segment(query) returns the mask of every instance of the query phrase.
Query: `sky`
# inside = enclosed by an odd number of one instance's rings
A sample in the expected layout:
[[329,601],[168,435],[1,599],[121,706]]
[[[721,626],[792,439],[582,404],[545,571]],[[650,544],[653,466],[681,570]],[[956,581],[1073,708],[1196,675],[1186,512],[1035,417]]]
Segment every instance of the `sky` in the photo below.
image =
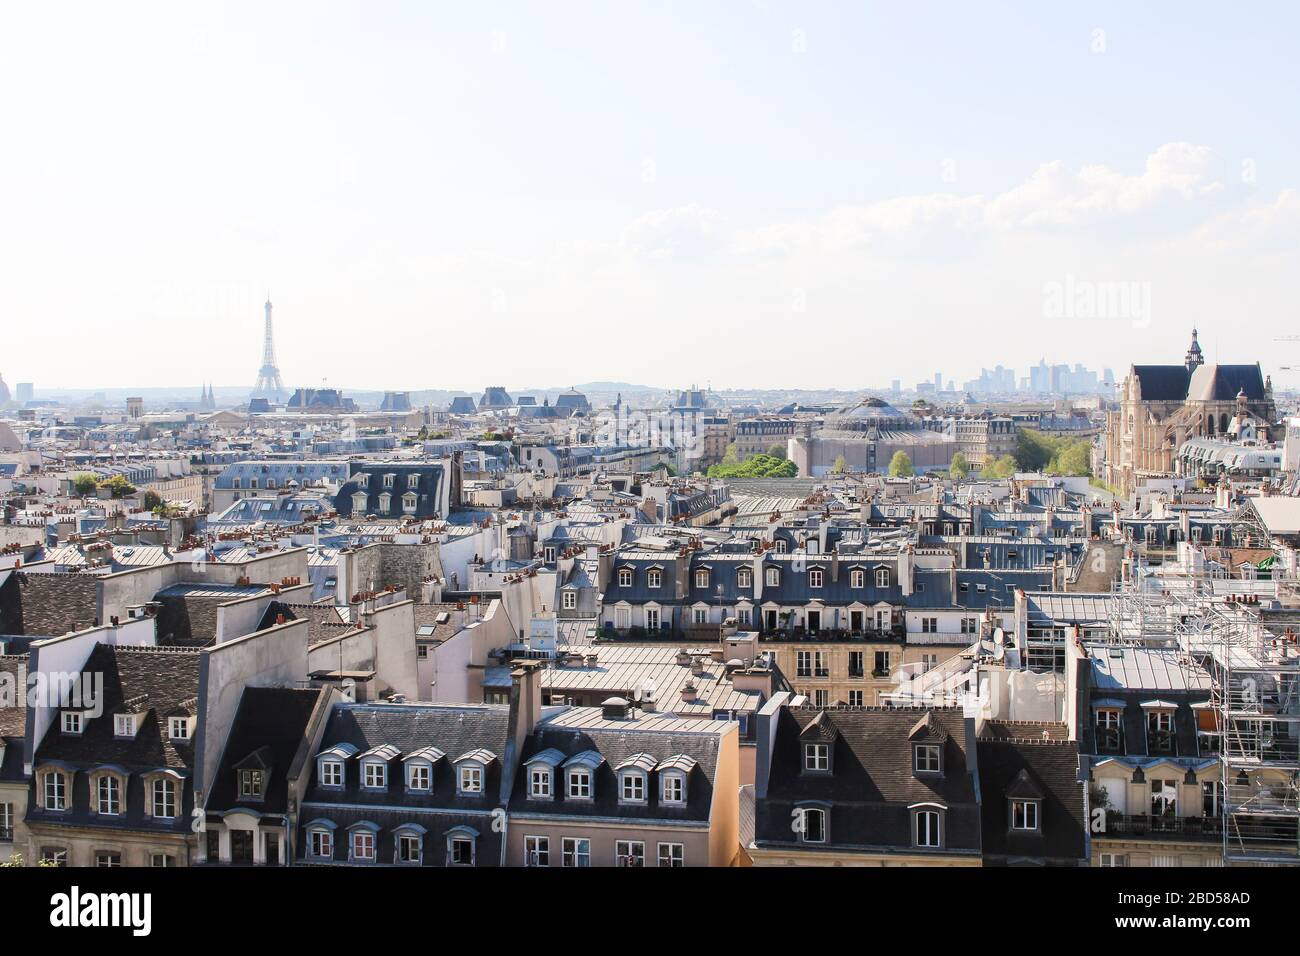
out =
[[0,5],[0,375],[46,387],[253,385],[261,358],[262,301],[273,299],[278,362],[287,386],[468,390],[614,380],[659,386],[862,388],[943,377],[959,383],[998,363],[1024,372],[1040,359],[1125,372],[1130,363],[1179,362],[1194,325],[1210,361],[1261,362],[1279,385],[1300,386],[1300,344],[1275,341],[1300,332],[1300,61],[1294,56],[1298,3],[800,3],[368,2],[150,3],[146,1]]

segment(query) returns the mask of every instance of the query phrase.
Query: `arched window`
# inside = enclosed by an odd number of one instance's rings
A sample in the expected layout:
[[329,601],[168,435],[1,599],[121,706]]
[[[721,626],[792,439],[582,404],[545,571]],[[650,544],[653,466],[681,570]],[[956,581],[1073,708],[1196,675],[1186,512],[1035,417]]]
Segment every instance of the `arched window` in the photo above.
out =
[[825,843],[827,838],[827,811],[821,808],[805,807],[800,809],[802,824],[800,831],[800,838],[802,842],[811,843]]

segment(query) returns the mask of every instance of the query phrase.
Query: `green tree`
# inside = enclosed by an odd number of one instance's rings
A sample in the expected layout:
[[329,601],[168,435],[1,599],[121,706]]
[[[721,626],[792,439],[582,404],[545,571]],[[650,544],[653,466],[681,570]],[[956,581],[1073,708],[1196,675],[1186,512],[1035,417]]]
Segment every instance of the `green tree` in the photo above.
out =
[[731,443],[727,447],[721,462],[723,466],[732,465],[736,465],[740,464],[737,446],[735,443]]
[[783,460],[787,459],[786,447],[781,444],[775,444],[768,449],[767,456]]
[[996,479],[1013,477],[1017,470],[1017,461],[1010,455],[1004,455],[992,462],[987,464],[981,473],[982,477]]
[[949,468],[950,475],[956,478],[964,478],[969,474],[970,468],[967,458],[962,452],[958,452],[952,457]]
[[847,469],[846,461],[843,455],[839,455],[835,460],[832,467],[832,473],[837,474],[844,474]]
[[87,496],[93,493],[99,485],[94,475],[86,473],[81,473],[74,478],[73,488],[79,496]]
[[119,499],[131,495],[137,490],[123,475],[118,474],[105,481],[100,483],[100,487],[107,488],[110,492],[112,498]]
[[163,504],[163,498],[155,491],[151,489],[144,492],[142,503],[145,510],[154,511],[160,508]]
[[719,464],[711,466],[706,473],[711,478],[784,478],[797,476],[798,472],[797,466],[793,462],[766,455],[756,455],[742,463],[731,465]]
[[909,456],[901,450],[894,453],[889,465],[889,474],[893,477],[910,477],[915,475],[915,469]]

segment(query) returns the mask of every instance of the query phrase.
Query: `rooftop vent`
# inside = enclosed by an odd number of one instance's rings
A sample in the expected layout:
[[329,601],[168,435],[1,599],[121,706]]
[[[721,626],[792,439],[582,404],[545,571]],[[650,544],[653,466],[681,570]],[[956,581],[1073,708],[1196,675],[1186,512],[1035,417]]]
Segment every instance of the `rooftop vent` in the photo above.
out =
[[607,699],[602,703],[602,716],[607,720],[626,720],[629,716],[629,702],[624,698],[615,696]]

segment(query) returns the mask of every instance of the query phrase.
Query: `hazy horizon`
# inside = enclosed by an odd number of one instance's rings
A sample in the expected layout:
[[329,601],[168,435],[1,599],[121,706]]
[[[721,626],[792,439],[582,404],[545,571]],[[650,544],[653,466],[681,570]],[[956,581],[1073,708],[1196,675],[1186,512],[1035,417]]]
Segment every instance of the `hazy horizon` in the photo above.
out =
[[1300,132],[1292,121],[1300,80],[1292,48],[1300,7],[1265,3],[1236,18],[1209,4],[1028,4],[814,7],[774,2],[436,6],[404,0],[377,7],[353,3],[29,5],[7,7],[0,37],[0,115],[11,145],[0,157],[0,315],[3,379],[43,390],[253,385],[261,358],[262,302],[270,292],[284,386],[479,392],[498,382],[622,380],[683,387],[865,391],[898,378],[906,389],[939,373],[958,384],[999,363],[1022,377],[1038,359],[1124,374],[1131,363],[1179,363],[1195,325],[1208,361],[1260,362],[1279,388],[1300,386],[1300,345],[1273,341],[1293,332],[1300,289]]

